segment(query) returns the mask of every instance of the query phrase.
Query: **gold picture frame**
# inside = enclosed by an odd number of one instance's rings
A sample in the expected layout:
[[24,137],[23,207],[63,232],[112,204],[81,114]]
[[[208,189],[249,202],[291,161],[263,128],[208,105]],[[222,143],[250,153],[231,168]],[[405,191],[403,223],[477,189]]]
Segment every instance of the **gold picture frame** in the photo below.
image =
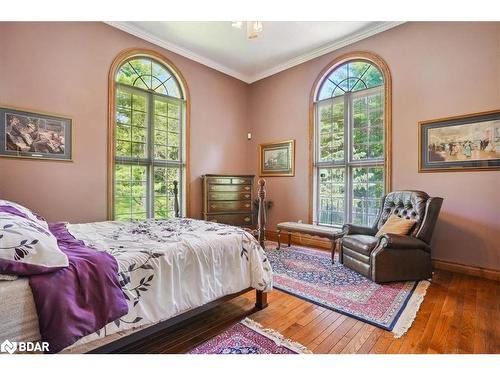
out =
[[295,175],[295,140],[288,140],[276,142],[272,142],[259,145],[259,176],[266,177],[291,177]]
[[418,122],[418,138],[419,144],[418,173],[435,172],[478,171],[500,170],[500,110],[494,110]]

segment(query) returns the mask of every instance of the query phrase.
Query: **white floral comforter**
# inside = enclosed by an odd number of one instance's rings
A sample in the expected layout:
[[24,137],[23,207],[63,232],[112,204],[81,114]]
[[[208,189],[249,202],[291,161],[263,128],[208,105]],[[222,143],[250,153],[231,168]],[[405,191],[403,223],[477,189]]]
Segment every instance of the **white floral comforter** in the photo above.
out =
[[155,323],[165,320],[229,294],[238,292],[249,287],[264,291],[272,291],[272,269],[263,250],[252,236],[240,228],[192,219],[172,219],[164,221],[151,220],[126,222],[101,222],[85,224],[68,224],[67,228],[72,235],[90,247],[107,252],[114,256],[118,263],[120,272],[119,277],[121,285],[129,304],[129,313],[103,329],[78,341],[74,346],[102,338],[117,332]]

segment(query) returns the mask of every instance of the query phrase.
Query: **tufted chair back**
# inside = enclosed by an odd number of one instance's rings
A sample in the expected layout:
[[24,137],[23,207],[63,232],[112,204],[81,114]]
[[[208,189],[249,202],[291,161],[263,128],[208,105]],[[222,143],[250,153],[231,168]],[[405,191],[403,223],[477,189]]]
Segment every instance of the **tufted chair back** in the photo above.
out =
[[396,191],[388,194],[382,198],[382,205],[377,219],[374,224],[374,228],[378,231],[391,215],[394,214],[402,218],[416,220],[416,224],[412,229],[410,235],[418,238],[429,244],[432,234],[443,199],[436,197],[430,197],[427,193],[420,191],[410,191]]

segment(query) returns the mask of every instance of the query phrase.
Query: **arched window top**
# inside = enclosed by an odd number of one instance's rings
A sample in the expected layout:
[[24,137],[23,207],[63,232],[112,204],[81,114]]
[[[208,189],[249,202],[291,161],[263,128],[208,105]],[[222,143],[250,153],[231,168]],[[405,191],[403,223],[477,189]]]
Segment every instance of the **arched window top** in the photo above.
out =
[[341,96],[349,92],[353,92],[375,87],[380,86],[384,84],[384,79],[382,74],[376,66],[370,62],[363,60],[351,60],[337,67],[329,73],[323,81],[318,91],[317,100],[321,100]]
[[159,94],[182,99],[184,98],[183,91],[175,75],[164,65],[149,57],[134,57],[124,62],[119,69],[116,75],[116,82],[154,92]]

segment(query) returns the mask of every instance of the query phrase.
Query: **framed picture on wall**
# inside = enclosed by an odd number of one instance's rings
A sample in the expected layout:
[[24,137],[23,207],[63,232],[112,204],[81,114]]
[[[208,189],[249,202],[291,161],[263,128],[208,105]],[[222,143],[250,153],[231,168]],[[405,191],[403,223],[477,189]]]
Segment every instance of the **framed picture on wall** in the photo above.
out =
[[420,122],[418,126],[419,138],[419,172],[433,172],[479,170],[500,170],[500,110],[491,111]]
[[72,161],[72,119],[64,116],[35,112],[28,110],[0,106],[0,156],[51,160]]
[[295,168],[294,164],[295,162],[295,140],[284,141],[262,144],[259,145],[260,161],[260,176],[294,176]]

